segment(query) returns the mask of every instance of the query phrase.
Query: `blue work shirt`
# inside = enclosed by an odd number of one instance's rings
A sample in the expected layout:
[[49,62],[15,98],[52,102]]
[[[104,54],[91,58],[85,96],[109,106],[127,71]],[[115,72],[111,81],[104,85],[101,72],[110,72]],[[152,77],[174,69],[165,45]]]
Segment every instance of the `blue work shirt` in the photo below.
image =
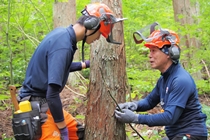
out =
[[164,112],[156,114],[148,115],[139,115],[139,123],[143,124],[147,124],[149,126],[165,126],[166,134],[171,140],[174,136],[184,134],[188,134],[196,136],[208,136],[207,129],[205,122],[206,120],[206,115],[202,113],[197,91],[194,81],[188,72],[179,64],[172,64],[166,72],[162,73],[155,87],[151,93],[144,99],[140,100],[138,103],[138,111],[145,111],[154,108],[159,102]]
[[19,96],[23,98],[24,97],[29,95],[42,97],[46,97],[47,88],[49,84],[55,84],[61,86],[60,91],[63,91],[62,90],[65,85],[66,84],[69,73],[71,70],[72,66],[72,62],[74,54],[77,49],[76,42],[77,44],[75,32],[74,31],[72,25],[66,28],[57,28],[52,31],[48,34],[46,36],[39,45],[35,51],[30,61],[26,72],[25,79],[20,90],[20,92]]

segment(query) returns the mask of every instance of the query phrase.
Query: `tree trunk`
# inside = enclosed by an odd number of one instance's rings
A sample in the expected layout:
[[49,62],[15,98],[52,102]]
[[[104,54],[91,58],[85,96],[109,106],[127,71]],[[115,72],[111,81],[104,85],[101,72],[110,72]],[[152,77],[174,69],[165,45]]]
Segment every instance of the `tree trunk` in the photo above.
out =
[[[55,2],[54,6],[53,15],[54,24],[54,28],[59,27],[68,27],[70,24],[74,24],[76,21],[76,1],[74,0],[70,0],[67,2]],[[76,75],[75,73],[70,73],[68,79],[67,84],[73,86],[77,84],[78,84],[79,79]],[[74,61],[78,61],[79,59],[79,52],[78,49],[74,56]]]
[[[193,2],[189,0],[173,0],[173,4],[175,21],[177,22],[186,29],[190,31],[190,26],[194,24],[194,25],[198,23],[198,20],[194,19],[199,15],[199,9],[198,2]],[[186,68],[197,66],[200,62],[198,62],[196,58],[196,60],[192,60],[197,57],[194,57],[194,53],[196,52],[196,48],[199,48],[201,44],[199,40],[195,38],[190,37],[190,34],[187,34],[183,36],[180,36],[182,46],[186,46],[187,48],[185,49],[191,50],[186,54],[187,58],[186,62],[183,62],[183,66]],[[202,77],[201,73],[202,72],[198,71],[192,75],[196,79],[201,79]],[[179,18],[181,14],[182,18]]]
[[[126,140],[125,125],[122,123],[118,122],[114,116],[114,111],[116,107],[116,104],[112,98],[113,97],[118,103],[125,102],[125,97],[127,89],[126,64],[125,48],[123,30],[123,23],[117,23],[114,27],[113,36],[118,40],[122,40],[122,45],[116,45],[107,43],[103,37],[98,41],[94,42],[91,47],[91,51],[90,58],[91,56],[90,78],[89,89],[87,95],[88,100],[87,104],[87,108],[85,122],[86,126],[85,131],[85,140]],[[116,17],[122,17],[122,5],[121,0],[117,1],[112,1],[104,0],[103,3],[107,4],[114,13]]]

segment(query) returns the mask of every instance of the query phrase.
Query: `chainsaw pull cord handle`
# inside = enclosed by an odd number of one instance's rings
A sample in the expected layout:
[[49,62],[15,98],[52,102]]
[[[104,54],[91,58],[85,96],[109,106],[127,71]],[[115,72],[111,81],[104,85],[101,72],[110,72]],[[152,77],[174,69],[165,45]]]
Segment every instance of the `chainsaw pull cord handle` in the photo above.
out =
[[[111,98],[112,98],[116,105],[119,109],[119,111],[123,112],[119,106],[117,102],[111,94],[109,90],[108,91],[108,92]],[[129,125],[137,134],[142,140],[146,140],[140,135],[142,134],[139,134],[137,130],[130,124],[132,123],[129,123]]]

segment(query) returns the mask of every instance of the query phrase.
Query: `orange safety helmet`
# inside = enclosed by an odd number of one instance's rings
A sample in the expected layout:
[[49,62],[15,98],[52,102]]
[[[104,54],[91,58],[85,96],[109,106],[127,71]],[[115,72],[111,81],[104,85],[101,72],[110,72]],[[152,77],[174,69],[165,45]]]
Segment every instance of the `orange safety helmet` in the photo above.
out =
[[103,19],[98,22],[100,22],[100,26],[101,26],[99,30],[100,30],[101,33],[106,39],[108,36],[111,31],[113,24],[111,24],[111,21],[109,24],[109,20],[110,21],[112,20],[108,18],[110,17],[104,17],[108,15],[113,15],[113,13],[109,8],[107,5],[100,3],[92,3],[94,4],[90,4],[85,7],[85,8],[89,15],[95,16],[99,18],[106,18],[108,19]]
[[[148,48],[152,46],[157,46],[155,47],[161,48],[166,45],[172,45],[172,41],[173,43],[173,45],[177,45],[177,47],[180,41],[179,36],[173,31],[166,29],[158,29],[160,30],[156,30],[152,32],[150,36],[145,40],[147,40],[145,44],[143,45],[147,47],[148,47]],[[168,38],[166,37],[170,37],[170,41]]]
[[[89,16],[93,16],[98,18],[99,19],[98,22],[100,23],[96,24],[96,22],[95,24],[96,20],[93,20],[96,27],[97,26],[100,24],[100,29],[99,29],[101,34],[106,38],[108,38],[110,33],[111,32],[113,27],[115,23],[125,20],[125,18],[115,18],[114,14],[113,13],[108,6],[102,3],[95,3],[87,5],[86,4],[85,8],[82,12],[83,15]],[[96,28],[95,26],[94,30]]]

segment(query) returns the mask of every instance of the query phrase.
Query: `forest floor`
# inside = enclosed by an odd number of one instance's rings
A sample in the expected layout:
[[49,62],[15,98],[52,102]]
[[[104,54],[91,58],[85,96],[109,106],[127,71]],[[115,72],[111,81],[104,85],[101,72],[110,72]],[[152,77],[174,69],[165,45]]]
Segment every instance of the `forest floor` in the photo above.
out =
[[[85,101],[87,100],[85,96],[77,94],[77,92],[75,92],[69,88],[67,87],[66,89],[65,87],[61,94],[61,97],[64,109],[69,111],[73,116],[85,116],[86,108],[84,104]],[[0,140],[2,140],[4,136],[4,138],[9,138],[13,136],[12,125],[11,126],[12,112],[12,104],[10,100],[2,100],[0,103],[1,108],[3,106],[4,108],[4,110],[1,109],[0,112]],[[147,135],[148,138],[152,137],[153,135],[157,135],[164,131],[164,127],[150,127],[143,125],[136,125],[134,126],[133,126],[140,134],[144,136]],[[138,137],[129,126],[126,126],[126,132],[130,132],[128,140],[134,139],[137,137]],[[199,97],[201,103],[206,105],[209,106],[210,106],[210,97],[202,96]],[[155,108],[149,111],[149,113],[157,113],[160,109],[159,107],[155,107]],[[77,120],[78,120],[83,123],[84,123],[84,118],[82,117],[78,117]],[[140,139],[138,138],[136,138],[136,139]]]

